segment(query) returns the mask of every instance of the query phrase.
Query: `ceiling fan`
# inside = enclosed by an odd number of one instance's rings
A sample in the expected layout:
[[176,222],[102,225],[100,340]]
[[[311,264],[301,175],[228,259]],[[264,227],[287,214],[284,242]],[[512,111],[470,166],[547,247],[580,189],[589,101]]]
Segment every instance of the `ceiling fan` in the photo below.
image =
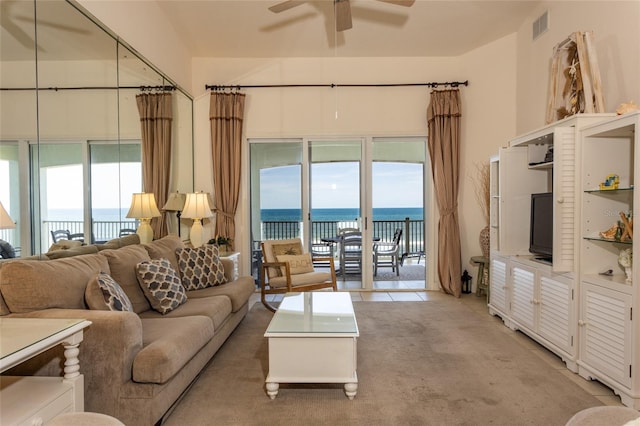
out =
[[[335,8],[335,13],[336,31],[343,31],[352,28],[351,7],[350,0],[333,0]],[[290,9],[305,3],[310,0],[286,0],[270,7],[269,10],[275,13],[279,13]],[[412,6],[415,0],[376,0],[378,1],[403,6],[408,7]]]

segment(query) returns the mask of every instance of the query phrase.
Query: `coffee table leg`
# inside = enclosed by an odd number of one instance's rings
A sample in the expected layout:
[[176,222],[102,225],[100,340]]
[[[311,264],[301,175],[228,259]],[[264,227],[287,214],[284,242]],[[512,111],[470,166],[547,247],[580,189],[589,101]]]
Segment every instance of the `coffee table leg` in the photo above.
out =
[[358,384],[356,383],[346,383],[344,386],[346,396],[351,400],[353,400],[357,392]]
[[277,396],[279,388],[279,383],[273,382],[266,382],[266,388],[268,396],[273,400]]

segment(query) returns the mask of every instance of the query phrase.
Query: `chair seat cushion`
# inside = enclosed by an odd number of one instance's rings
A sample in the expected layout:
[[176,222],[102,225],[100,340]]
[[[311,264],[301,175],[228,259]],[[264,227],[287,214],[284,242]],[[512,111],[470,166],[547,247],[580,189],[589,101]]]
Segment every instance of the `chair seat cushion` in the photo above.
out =
[[[305,273],[303,274],[291,275],[291,282],[293,287],[310,284],[317,283],[321,283],[327,281],[332,281],[331,273],[327,272],[322,272],[314,271],[316,272]],[[286,277],[276,277],[269,279],[268,283],[270,287],[275,288],[279,288],[286,287],[287,285]]]

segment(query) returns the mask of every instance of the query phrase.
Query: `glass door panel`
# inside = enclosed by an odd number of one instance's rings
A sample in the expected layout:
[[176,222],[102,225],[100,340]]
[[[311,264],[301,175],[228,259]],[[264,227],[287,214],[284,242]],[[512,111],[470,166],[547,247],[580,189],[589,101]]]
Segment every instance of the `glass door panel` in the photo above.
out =
[[251,183],[251,226],[252,272],[257,280],[259,276],[261,256],[260,242],[261,240],[303,238],[302,219],[303,215],[302,202],[302,142],[298,139],[288,141],[262,141],[258,143],[250,143]]
[[[95,142],[90,144],[90,170],[91,192],[90,221],[91,237],[94,242],[102,242],[119,237],[128,230],[136,230],[138,226],[135,220],[125,218],[131,203],[133,193],[142,192],[141,146],[139,142],[128,142],[122,141],[118,143]],[[114,181],[119,184],[116,188]]]
[[372,183],[371,187],[374,246],[374,288],[424,288],[426,276],[425,265],[425,222],[424,218],[425,204],[424,187],[425,177],[426,141],[422,138],[374,138],[372,156]]
[[[334,256],[338,276],[343,282],[341,287],[346,288],[361,287],[363,274],[370,263],[365,261],[369,257],[363,256],[364,241],[361,200],[361,178],[362,140],[336,140],[334,141],[309,141],[309,169],[310,183],[309,190],[310,212],[310,239],[311,251],[316,257],[330,255]],[[349,232],[349,238],[344,237]]]
[[[63,230],[73,234],[84,234],[84,200],[83,145],[79,143],[42,143],[31,146],[31,155],[33,175],[32,180],[34,187],[38,186],[40,190],[34,191],[33,205],[39,205],[39,209],[34,210],[34,213],[39,211],[39,217],[34,217],[34,232],[33,239],[45,253],[54,242],[51,231]],[[34,195],[39,193],[39,199]]]

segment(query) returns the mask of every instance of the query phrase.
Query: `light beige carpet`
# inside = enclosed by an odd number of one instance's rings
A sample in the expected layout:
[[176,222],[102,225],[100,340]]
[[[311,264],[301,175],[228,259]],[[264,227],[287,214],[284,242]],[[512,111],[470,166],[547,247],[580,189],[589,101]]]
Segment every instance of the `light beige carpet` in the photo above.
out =
[[268,367],[267,342],[263,334],[273,314],[257,303],[166,421],[166,425],[483,425],[564,425],[576,412],[601,403],[515,339],[499,320],[469,307],[459,300],[448,296],[443,300],[427,302],[354,302],[360,333],[358,344],[358,393],[354,400],[347,400],[342,385],[282,385],[276,400],[270,400],[263,389]]

